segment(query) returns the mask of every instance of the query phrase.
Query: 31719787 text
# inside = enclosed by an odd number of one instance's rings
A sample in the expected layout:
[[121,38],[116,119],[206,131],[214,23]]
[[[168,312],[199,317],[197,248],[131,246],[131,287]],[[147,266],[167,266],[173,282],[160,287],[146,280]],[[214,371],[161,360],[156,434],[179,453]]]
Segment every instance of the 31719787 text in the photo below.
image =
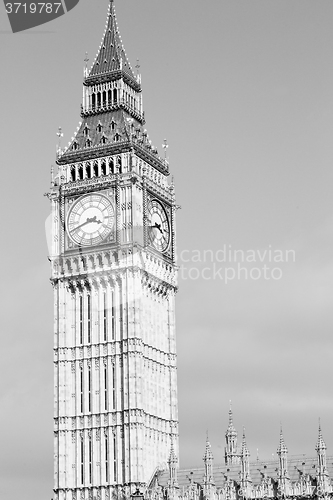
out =
[[61,3],[18,3],[8,3],[5,5],[7,14],[29,13],[33,14],[38,13],[46,13],[48,14],[57,13],[59,9],[62,5]]

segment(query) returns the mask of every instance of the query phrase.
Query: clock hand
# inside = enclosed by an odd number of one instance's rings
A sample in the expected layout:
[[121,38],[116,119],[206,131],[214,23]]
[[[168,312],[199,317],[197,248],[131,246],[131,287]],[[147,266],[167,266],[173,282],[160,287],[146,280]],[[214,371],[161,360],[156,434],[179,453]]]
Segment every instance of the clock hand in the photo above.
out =
[[83,223],[71,230],[70,233],[71,233],[82,227],[87,224],[91,222],[91,221],[88,217],[86,221],[86,222]]
[[87,220],[83,223],[71,230],[70,233],[71,233],[82,227],[87,224],[92,223],[90,222],[95,222],[99,224],[102,222],[100,220],[96,220],[97,218],[97,216],[95,216],[91,218],[87,218]]
[[88,218],[89,222],[95,222],[99,224],[103,223],[101,222],[103,221],[97,220],[97,216],[95,216],[93,217],[89,219]]
[[155,225],[151,227],[154,227],[158,229],[160,229],[158,230],[162,233],[160,234],[163,234],[163,230],[161,229],[161,225],[156,222],[155,221]]

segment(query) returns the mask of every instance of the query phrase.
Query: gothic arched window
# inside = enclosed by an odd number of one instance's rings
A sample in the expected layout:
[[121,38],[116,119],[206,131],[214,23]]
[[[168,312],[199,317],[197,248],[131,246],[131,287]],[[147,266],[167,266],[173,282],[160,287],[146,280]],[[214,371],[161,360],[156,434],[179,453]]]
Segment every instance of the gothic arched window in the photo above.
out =
[[109,169],[110,173],[112,173],[113,175],[114,171],[114,161],[112,157],[109,162]]
[[119,172],[120,174],[122,171],[122,161],[121,156],[118,156],[117,159],[117,169]]
[[91,176],[91,166],[89,162],[88,162],[86,166],[86,175],[89,179]]

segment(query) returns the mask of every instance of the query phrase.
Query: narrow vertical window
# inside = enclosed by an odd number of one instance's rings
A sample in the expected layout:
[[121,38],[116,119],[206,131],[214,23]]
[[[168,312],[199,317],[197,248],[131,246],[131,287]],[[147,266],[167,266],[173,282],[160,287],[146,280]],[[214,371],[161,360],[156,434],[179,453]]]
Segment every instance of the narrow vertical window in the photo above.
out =
[[116,456],[117,452],[116,447],[116,437],[114,434],[113,439],[113,462],[114,482],[116,482],[117,472],[117,465]]
[[81,294],[80,297],[80,302],[79,307],[80,311],[79,312],[80,316],[79,321],[80,339],[80,344],[84,343],[83,342],[83,298]]
[[86,176],[87,178],[91,178],[91,166],[89,162],[88,162],[86,166]]
[[107,366],[105,366],[104,369],[104,408],[106,412],[108,409],[108,393],[107,389],[108,385],[108,373]]
[[112,367],[112,409],[115,409],[116,407],[116,381],[115,368],[113,364]]
[[107,341],[107,296],[106,292],[104,292],[103,297],[103,327],[104,337],[104,341]]
[[92,95],[92,109],[94,110],[96,106],[96,96],[94,92]]
[[88,411],[91,412],[92,404],[92,377],[91,368],[89,365],[88,370]]
[[109,436],[105,435],[105,471],[106,479],[105,477],[107,484],[109,481],[109,448],[108,437]]
[[112,340],[116,339],[115,338],[115,314],[114,297],[114,291],[112,291],[111,294],[111,324],[112,336]]
[[119,330],[120,340],[123,340],[123,306],[122,301],[120,296],[119,311]]
[[81,437],[80,448],[80,469],[81,483],[83,486],[84,482],[84,443],[83,436]]
[[92,481],[92,460],[93,456],[92,449],[92,439],[90,435],[89,438],[89,482],[91,485]]
[[87,298],[87,327],[88,339],[88,343],[91,343],[91,295],[88,295]]
[[84,387],[83,370],[83,366],[81,366],[80,369],[80,412],[83,413],[83,391]]
[[113,100],[115,104],[117,101],[117,89],[114,89],[113,92]]

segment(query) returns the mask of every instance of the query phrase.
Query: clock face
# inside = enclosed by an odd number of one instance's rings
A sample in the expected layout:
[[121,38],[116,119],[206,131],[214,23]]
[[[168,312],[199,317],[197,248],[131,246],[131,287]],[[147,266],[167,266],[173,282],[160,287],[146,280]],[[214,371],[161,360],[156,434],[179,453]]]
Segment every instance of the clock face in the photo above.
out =
[[156,200],[152,200],[148,206],[149,222],[149,236],[151,244],[159,251],[164,252],[167,248],[169,244],[170,238],[170,227],[167,215],[161,203]]
[[67,218],[67,232],[70,239],[77,245],[90,246],[95,245],[103,241],[112,231],[114,223],[114,208],[111,202],[106,196],[98,194],[92,194],[82,197],[72,205]]

